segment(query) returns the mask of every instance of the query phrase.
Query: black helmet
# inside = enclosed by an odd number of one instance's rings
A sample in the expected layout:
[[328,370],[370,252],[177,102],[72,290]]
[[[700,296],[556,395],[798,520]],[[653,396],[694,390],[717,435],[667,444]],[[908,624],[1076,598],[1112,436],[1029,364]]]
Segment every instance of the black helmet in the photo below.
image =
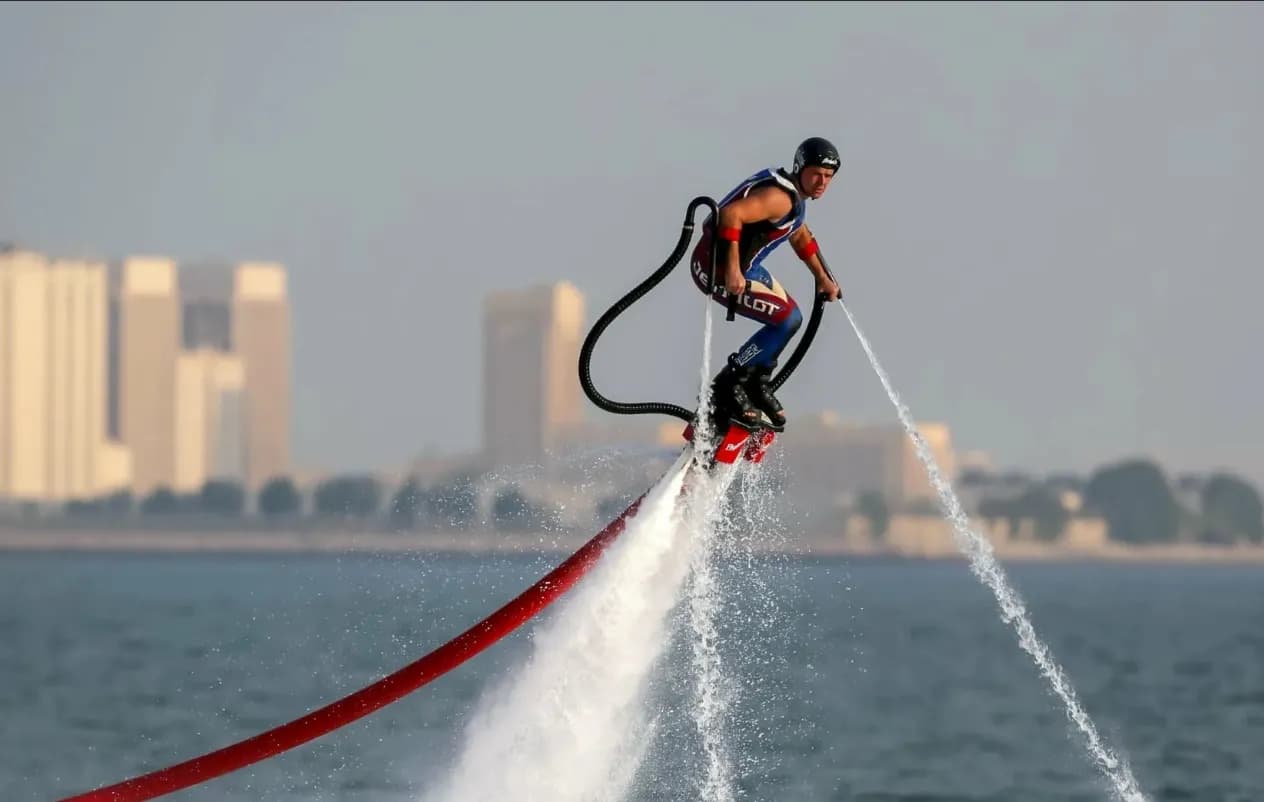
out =
[[838,150],[826,139],[819,137],[812,137],[803,141],[796,151],[793,166],[793,172],[796,176],[806,167],[816,166],[828,168],[837,171],[841,164],[841,160]]

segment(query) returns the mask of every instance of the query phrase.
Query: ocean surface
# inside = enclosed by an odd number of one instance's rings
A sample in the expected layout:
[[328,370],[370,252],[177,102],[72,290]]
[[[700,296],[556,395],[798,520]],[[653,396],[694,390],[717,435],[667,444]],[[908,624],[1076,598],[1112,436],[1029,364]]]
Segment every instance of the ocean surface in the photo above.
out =
[[[409,663],[498,608],[557,564],[557,556],[114,555],[0,554],[0,801],[48,802],[186,759],[298,717]],[[649,677],[639,705],[658,725],[637,735],[644,750],[625,800],[814,800],[1027,802],[1111,799],[1110,791],[1054,694],[965,562],[888,562],[740,556],[721,562],[714,596],[716,656],[730,705],[711,725],[722,735],[719,755],[704,756],[692,707],[691,629],[684,615],[675,619],[672,644]],[[1127,760],[1150,800],[1264,800],[1264,572],[1254,567],[1013,563],[1005,570],[1107,745]],[[534,621],[471,662],[373,715],[276,758],[167,797],[188,802],[279,800],[374,802],[421,800],[452,771],[477,704],[494,684],[510,682],[529,655]],[[729,767],[728,792],[701,788],[707,760]],[[522,749],[565,751],[567,719],[559,717],[555,731]]]

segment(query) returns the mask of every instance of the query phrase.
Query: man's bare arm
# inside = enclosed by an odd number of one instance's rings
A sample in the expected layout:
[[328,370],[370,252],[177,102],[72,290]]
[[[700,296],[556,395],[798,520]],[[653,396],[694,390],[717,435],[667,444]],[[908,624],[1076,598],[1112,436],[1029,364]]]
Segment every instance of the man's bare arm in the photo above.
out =
[[814,237],[808,226],[803,224],[791,234],[789,239],[792,247],[796,252],[801,251]]
[[791,246],[804,262],[815,277],[817,290],[826,294],[828,300],[832,301],[837,299],[841,291],[836,282],[832,280],[819,257],[819,250],[813,234],[805,223],[789,236]]
[[734,201],[720,209],[717,245],[726,246],[716,254],[725,266],[725,282],[727,290],[732,294],[739,294],[745,289],[745,281],[742,274],[739,256],[739,241],[742,225],[780,219],[788,215],[793,207],[790,197],[781,189],[774,187],[766,187]]
[[765,187],[733,201],[720,210],[720,228],[739,228],[747,224],[780,219],[789,214],[792,209],[792,201],[785,191],[777,187]]

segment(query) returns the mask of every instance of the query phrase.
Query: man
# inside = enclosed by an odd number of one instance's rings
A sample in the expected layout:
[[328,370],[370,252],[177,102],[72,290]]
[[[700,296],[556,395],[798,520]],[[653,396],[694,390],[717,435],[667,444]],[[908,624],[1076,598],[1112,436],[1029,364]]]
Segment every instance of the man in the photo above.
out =
[[[738,295],[736,313],[763,324],[728,360],[711,388],[716,404],[730,406],[740,423],[758,424],[761,411],[778,428],[785,426],[784,410],[771,391],[770,380],[780,354],[801,325],[803,317],[795,301],[763,264],[768,255],[786,240],[815,277],[816,290],[834,302],[840,293],[819,259],[817,242],[804,222],[807,200],[822,198],[841,163],[837,149],[825,139],[814,136],[801,143],[794,156],[793,169],[767,168],[744,180],[718,203],[719,210],[715,300],[727,307],[729,294]],[[691,273],[698,288],[706,293],[710,280],[712,242],[716,242],[716,221],[710,218],[704,223],[702,236],[692,255]]]

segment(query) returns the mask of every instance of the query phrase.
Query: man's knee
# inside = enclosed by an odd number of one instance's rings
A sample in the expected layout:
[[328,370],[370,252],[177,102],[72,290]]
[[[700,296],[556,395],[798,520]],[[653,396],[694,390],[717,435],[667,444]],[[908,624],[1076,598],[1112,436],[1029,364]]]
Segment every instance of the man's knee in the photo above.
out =
[[790,299],[788,308],[781,320],[777,325],[787,338],[795,335],[802,324],[803,318],[801,311],[794,301]]

